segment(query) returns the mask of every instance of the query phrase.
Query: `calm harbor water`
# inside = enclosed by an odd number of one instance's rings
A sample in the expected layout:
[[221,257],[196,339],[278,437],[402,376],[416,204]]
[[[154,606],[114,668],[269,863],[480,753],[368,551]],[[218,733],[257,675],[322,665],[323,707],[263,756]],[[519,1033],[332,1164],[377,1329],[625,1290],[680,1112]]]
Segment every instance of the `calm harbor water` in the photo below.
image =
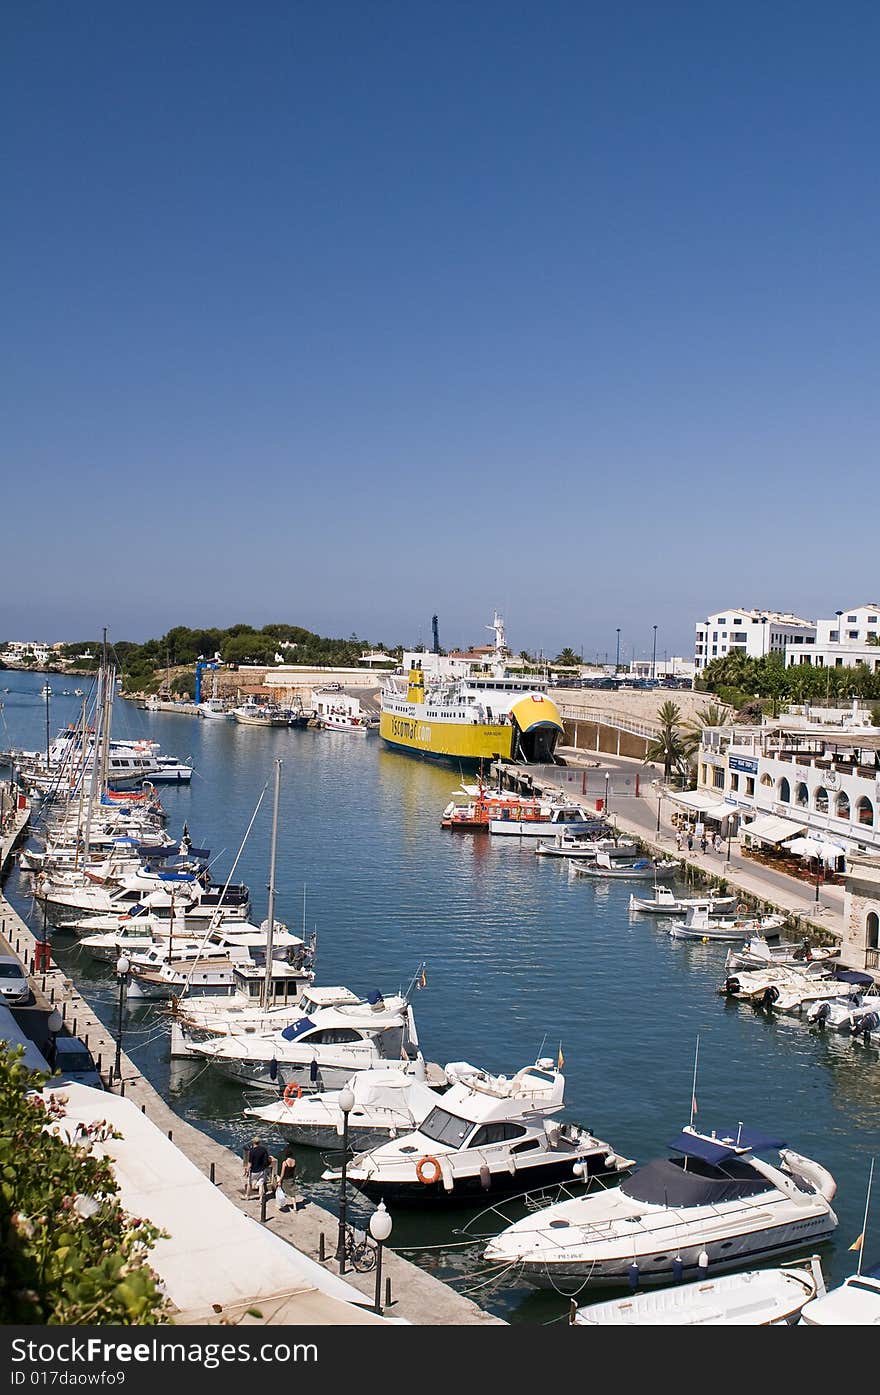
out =
[[[836,1238],[821,1248],[826,1275],[836,1283],[856,1266],[848,1248],[861,1229],[870,1156],[880,1147],[880,1052],[790,1020],[776,1019],[718,997],[725,948],[672,941],[662,919],[629,915],[630,885],[596,885],[553,860],[536,858],[530,842],[444,832],[439,814],[459,781],[458,771],[391,752],[376,736],[258,728],[141,711],[119,700],[114,711],[114,736],[157,738],[164,752],[194,761],[192,784],[160,789],[173,833],[187,820],[196,844],[213,848],[215,881],[226,877],[263,786],[269,785],[235,877],[251,885],[254,920],[265,918],[274,760],[283,759],[275,913],[296,931],[304,923],[318,934],[317,982],[391,992],[407,986],[421,961],[427,964],[427,987],[413,995],[416,1020],[425,1057],[442,1063],[460,1059],[505,1074],[563,1047],[567,1088],[566,1115],[641,1163],[659,1154],[689,1116],[695,1038],[700,1034],[697,1123],[726,1130],[743,1120],[827,1165],[838,1181]],[[390,1243],[511,1321],[551,1322],[568,1314],[566,1297],[486,1281],[478,1244],[464,1243],[458,1230],[474,1213],[397,1213]],[[241,1089],[198,1064],[170,1062],[163,1016],[154,1005],[126,1010],[124,1047],[182,1115],[239,1151],[253,1131],[243,1117]],[[0,745],[33,748],[45,744],[44,676],[0,671]],[[115,1017],[113,973],[78,954],[74,936],[55,934],[54,953],[107,1022]],[[321,1159],[310,1149],[297,1151],[303,1190],[334,1210],[337,1189],[320,1181]],[[80,703],[59,690],[89,683],[53,676],[50,730],[77,719]],[[15,871],[7,881],[6,892],[24,916],[31,914],[28,882]],[[880,1235],[869,1237],[865,1258],[877,1259]],[[357,1198],[354,1217],[365,1220],[371,1208]],[[490,1215],[475,1226],[483,1233],[499,1226]]]

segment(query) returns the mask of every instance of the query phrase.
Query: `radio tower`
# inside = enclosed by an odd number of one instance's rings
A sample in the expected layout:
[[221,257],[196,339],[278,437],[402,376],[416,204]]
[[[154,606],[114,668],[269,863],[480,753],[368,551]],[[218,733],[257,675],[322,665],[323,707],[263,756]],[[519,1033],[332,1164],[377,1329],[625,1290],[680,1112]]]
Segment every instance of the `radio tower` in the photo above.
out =
[[432,619],[433,647],[433,652],[438,655],[440,654],[438,619],[437,614],[433,614]]

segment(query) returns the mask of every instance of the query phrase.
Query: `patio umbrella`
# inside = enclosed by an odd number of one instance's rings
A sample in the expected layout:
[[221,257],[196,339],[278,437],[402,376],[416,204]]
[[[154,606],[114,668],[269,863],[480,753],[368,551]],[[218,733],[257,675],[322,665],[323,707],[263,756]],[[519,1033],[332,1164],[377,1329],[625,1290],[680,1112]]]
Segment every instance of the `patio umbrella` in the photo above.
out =
[[844,848],[836,844],[807,836],[798,836],[784,843],[783,846],[790,851],[804,858],[818,858],[832,866],[845,852]]

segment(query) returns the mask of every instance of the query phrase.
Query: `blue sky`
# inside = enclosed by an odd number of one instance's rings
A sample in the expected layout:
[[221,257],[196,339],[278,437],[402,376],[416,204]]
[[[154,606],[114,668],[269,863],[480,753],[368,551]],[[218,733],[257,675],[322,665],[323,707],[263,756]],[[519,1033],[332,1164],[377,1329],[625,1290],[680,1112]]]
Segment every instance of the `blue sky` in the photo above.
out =
[[878,317],[877,73],[880,12],[874,4],[541,3],[211,3],[65,6],[15,0],[6,9],[0,89],[5,155],[2,278],[2,638],[81,638],[109,625],[112,638],[145,638],[179,624],[287,621],[391,644],[428,638],[435,610],[445,646],[483,641],[493,607],[503,610],[513,647],[612,654],[619,625],[623,656],[649,653],[656,622],[659,653],[690,652],[696,618],[734,603],[823,615],[878,596],[876,532]]

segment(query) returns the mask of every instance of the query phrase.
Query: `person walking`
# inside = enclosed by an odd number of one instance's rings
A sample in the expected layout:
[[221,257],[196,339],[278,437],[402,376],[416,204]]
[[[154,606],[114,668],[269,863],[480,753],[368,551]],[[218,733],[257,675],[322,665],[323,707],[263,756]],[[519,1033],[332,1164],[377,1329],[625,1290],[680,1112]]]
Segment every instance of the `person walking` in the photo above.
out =
[[676,845],[679,852],[682,850],[683,844],[683,840],[681,831],[679,830],[676,834]]
[[271,1159],[268,1151],[258,1138],[254,1137],[245,1157],[245,1198],[250,1200],[252,1187],[256,1187],[258,1197],[267,1186],[271,1167]]
[[707,850],[708,844],[707,838],[705,833],[702,834],[700,844],[702,853],[705,854]]
[[688,832],[687,839],[687,848],[689,852],[693,851],[694,844],[694,840],[692,832]]

